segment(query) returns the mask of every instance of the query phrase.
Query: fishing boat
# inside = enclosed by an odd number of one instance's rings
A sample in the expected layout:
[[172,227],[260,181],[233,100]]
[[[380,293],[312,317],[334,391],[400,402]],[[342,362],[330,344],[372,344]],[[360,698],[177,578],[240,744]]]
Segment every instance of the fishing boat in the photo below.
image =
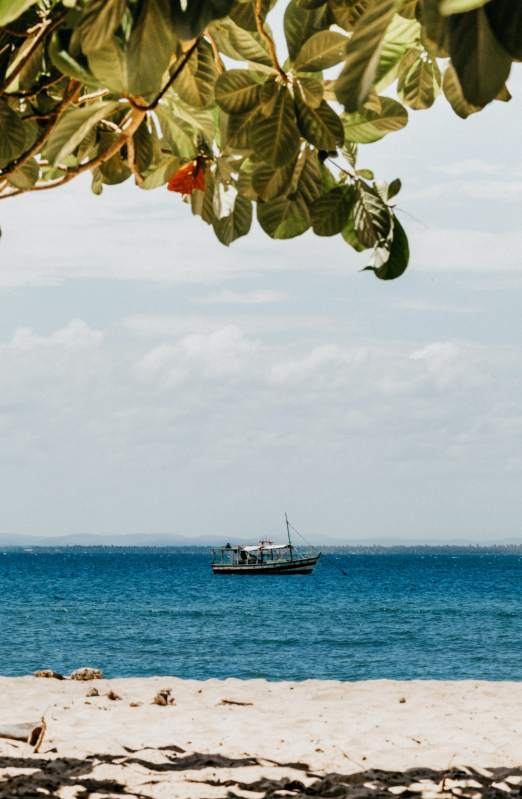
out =
[[230,545],[212,548],[212,569],[214,574],[310,574],[320,561],[321,553],[311,556],[303,556],[291,542],[289,521],[285,515],[288,538],[288,544],[276,544],[268,540],[262,540],[258,546]]

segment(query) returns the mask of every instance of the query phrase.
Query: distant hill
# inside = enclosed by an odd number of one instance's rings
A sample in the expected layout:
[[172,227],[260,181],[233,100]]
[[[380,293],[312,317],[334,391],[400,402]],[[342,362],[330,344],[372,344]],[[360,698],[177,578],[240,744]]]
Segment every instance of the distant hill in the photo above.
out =
[[[48,537],[33,535],[0,534],[0,548],[53,547],[75,547],[162,548],[197,548],[223,545],[227,543],[258,544],[258,536],[242,537],[222,535],[181,536],[172,534],[129,534],[125,535],[105,534],[79,534]],[[361,539],[343,539],[326,535],[318,536],[310,534],[306,543],[298,534],[292,533],[293,542],[302,547],[311,545],[332,551],[339,549],[346,551],[376,551],[383,548],[388,551],[392,550],[414,549],[426,547],[471,547],[522,546],[522,538],[506,538],[498,540],[460,539],[417,539],[373,537]],[[286,541],[286,534],[282,533],[277,536],[278,542]]]

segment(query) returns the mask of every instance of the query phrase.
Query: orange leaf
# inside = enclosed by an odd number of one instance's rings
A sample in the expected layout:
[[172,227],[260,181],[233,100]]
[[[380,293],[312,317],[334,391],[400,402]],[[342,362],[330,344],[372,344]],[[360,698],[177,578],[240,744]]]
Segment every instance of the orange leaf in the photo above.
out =
[[203,164],[199,158],[181,167],[170,179],[167,187],[169,191],[174,191],[183,194],[187,194],[191,195],[194,189],[205,190],[205,172]]

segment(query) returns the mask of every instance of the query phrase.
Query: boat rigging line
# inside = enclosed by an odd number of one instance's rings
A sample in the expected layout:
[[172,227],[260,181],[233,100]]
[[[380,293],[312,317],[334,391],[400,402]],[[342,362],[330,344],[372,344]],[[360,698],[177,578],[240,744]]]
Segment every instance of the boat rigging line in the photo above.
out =
[[[291,523],[287,521],[287,525],[304,540],[306,544],[314,549],[314,550],[319,551],[315,546],[311,545],[303,535],[297,531],[295,527]],[[338,566],[323,553],[322,552],[322,557],[326,560],[335,568],[339,571],[345,576],[348,577],[348,574]]]

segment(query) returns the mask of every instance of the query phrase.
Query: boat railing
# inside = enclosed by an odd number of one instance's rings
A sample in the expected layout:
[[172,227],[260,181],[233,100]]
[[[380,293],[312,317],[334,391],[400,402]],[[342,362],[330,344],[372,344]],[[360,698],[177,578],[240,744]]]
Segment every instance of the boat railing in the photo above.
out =
[[266,545],[262,545],[258,547],[244,546],[230,546],[216,547],[212,548],[212,563],[226,565],[253,565],[263,563],[275,563],[290,560],[296,560],[305,559],[305,556],[300,553],[297,547],[292,544],[288,544],[283,546],[279,545],[274,546]]

